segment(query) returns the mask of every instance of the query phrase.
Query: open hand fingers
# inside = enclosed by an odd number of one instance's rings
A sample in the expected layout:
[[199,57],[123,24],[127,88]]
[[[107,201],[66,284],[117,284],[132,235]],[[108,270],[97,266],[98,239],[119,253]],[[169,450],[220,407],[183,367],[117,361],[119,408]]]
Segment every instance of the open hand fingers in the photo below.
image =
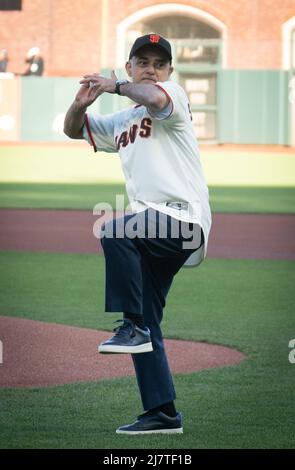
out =
[[97,86],[100,84],[100,79],[103,78],[100,74],[93,74],[89,75],[84,75],[83,78],[79,83],[83,85],[87,86],[90,88]]
[[106,92],[110,93],[114,93],[115,91],[115,83],[117,79],[117,78],[114,71],[112,71],[112,78],[108,78],[101,75],[97,73],[84,75],[82,79],[79,83],[82,85],[86,86],[88,88],[92,89],[96,92],[101,93]]

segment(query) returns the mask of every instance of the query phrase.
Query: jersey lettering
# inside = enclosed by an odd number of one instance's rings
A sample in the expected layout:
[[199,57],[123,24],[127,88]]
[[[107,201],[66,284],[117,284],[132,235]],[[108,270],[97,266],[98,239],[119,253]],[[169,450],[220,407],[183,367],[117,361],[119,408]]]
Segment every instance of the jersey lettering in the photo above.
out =
[[193,120],[192,113],[190,105],[190,103],[188,103],[188,109],[190,116],[191,122]]
[[129,142],[129,138],[128,133],[129,132],[125,131],[120,135],[120,137],[117,143],[117,148],[120,149],[121,145],[124,147],[126,147],[127,146]]
[[151,133],[152,122],[150,118],[144,118],[141,122],[141,130],[139,134],[142,137],[146,138],[150,137]]
[[138,126],[139,125],[135,124],[130,128],[129,133],[129,137],[130,143],[134,143],[135,140],[137,135]]
[[126,147],[129,143],[134,143],[137,137],[137,135],[143,138],[147,138],[151,136],[151,134],[152,120],[147,117],[142,119],[140,126],[140,131],[138,135],[138,125],[137,124],[133,124],[129,130],[130,131],[123,131],[120,136],[116,136],[115,139],[117,150],[119,151],[121,147]]

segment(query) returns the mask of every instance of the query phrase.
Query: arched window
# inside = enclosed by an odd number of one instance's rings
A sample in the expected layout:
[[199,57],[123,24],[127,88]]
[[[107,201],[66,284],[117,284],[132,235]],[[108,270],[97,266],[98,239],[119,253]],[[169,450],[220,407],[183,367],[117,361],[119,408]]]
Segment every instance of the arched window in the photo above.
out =
[[220,32],[211,26],[199,20],[183,15],[168,15],[162,16],[154,18],[149,18],[139,21],[130,28],[129,33],[136,31],[136,35],[140,31],[144,34],[146,34],[153,30],[155,30],[165,37],[172,39],[193,39],[197,38],[201,39],[220,38]]
[[159,34],[167,38],[174,46],[174,62],[197,64],[205,63],[216,64],[218,61],[219,48],[217,46],[220,42],[221,35],[220,31],[210,25],[199,20],[182,15],[160,15],[162,16],[144,19],[137,22],[127,31],[127,50],[129,50],[134,41],[138,36],[152,32]]
[[217,89],[218,71],[225,63],[226,26],[219,20],[203,10],[181,4],[159,4],[138,11],[125,19],[118,26],[118,65],[123,66],[130,49],[136,38],[144,34],[153,33],[159,34],[168,39],[172,47],[173,62],[174,70],[173,77],[187,92],[191,106],[194,125],[198,139],[208,142],[214,142],[218,141],[217,130],[217,120],[218,108]]

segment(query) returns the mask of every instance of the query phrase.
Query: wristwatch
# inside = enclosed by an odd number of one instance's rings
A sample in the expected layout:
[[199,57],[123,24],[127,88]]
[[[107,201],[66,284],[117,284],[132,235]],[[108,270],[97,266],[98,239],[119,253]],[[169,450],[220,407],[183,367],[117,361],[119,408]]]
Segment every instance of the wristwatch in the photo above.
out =
[[125,79],[119,79],[116,81],[116,85],[115,92],[116,94],[121,95],[120,91],[120,87],[121,85],[129,83],[129,81]]

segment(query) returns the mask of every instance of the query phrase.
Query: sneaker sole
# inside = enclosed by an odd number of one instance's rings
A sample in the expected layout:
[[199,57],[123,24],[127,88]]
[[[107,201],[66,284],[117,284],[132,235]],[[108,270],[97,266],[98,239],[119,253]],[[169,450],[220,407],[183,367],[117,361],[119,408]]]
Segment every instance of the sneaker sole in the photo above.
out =
[[127,353],[132,354],[149,352],[153,351],[153,347],[151,342],[136,346],[126,346],[104,345],[100,345],[98,348],[99,353],[109,354],[114,353]]
[[140,434],[170,434],[179,433],[183,434],[183,428],[176,428],[172,429],[161,429],[157,430],[137,431],[126,431],[118,429],[116,431],[117,434],[137,435]]

